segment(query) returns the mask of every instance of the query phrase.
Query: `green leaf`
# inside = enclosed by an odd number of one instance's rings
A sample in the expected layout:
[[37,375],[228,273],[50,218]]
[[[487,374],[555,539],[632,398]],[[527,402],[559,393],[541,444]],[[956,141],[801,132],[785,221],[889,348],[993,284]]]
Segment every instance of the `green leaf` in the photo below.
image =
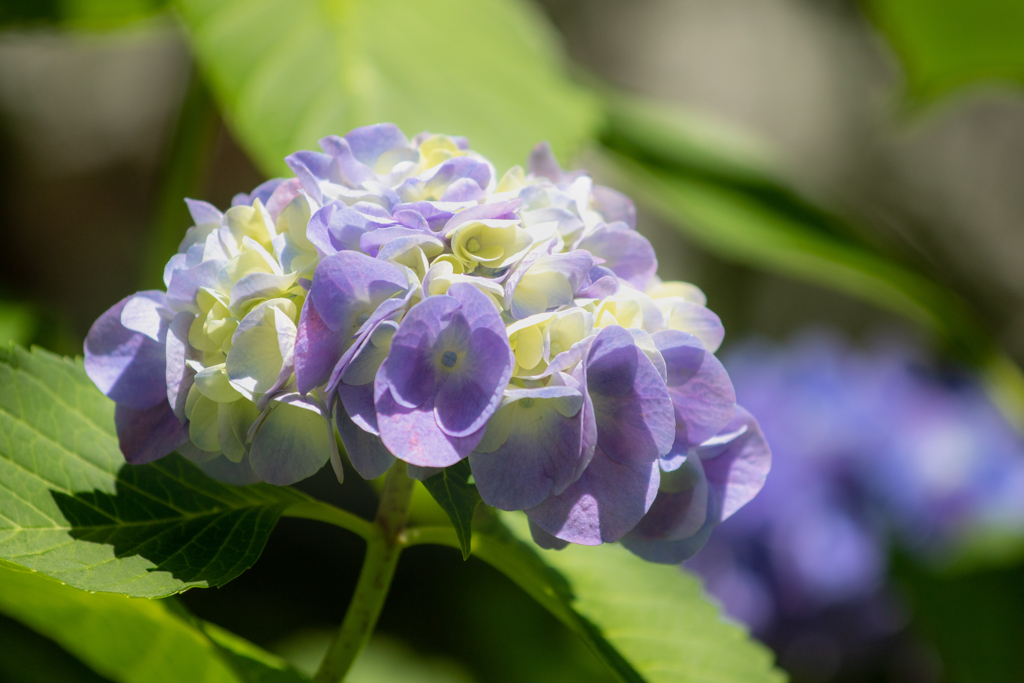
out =
[[423,130],[468,136],[476,149],[491,158],[500,170],[524,161],[531,147],[546,138],[561,157],[569,156],[591,138],[598,116],[593,99],[562,76],[554,35],[537,8],[512,0],[353,0],[344,3],[315,0],[178,0],[177,5],[191,36],[192,48],[239,140],[267,174],[285,173],[284,156],[301,149],[317,149],[316,140],[330,134],[343,134],[355,127],[387,121],[397,123],[409,136]]
[[[750,639],[740,627],[723,620],[717,609],[702,596],[699,581],[676,567],[647,563],[617,544],[588,547],[572,545],[560,551],[540,549],[532,543],[524,514],[501,513],[501,517],[481,518],[473,540],[473,553],[502,572],[587,642],[590,647],[624,682],[675,683],[682,681],[709,683],[749,683],[784,681],[786,676],[772,666],[773,655],[766,647]],[[444,542],[440,535],[431,542]]]
[[864,0],[865,9],[887,36],[901,59],[906,71],[910,97],[920,102],[933,100],[958,88],[982,81],[1010,82],[1019,85],[1024,83],[1024,4],[1017,0],[974,0],[967,2],[956,0]]
[[0,567],[0,611],[53,640],[102,676],[118,683],[296,683],[307,680],[289,667],[284,661],[221,629],[198,621],[173,601],[140,599],[108,594],[91,594],[63,585],[42,575]]
[[288,506],[309,504],[309,499],[293,490],[261,484],[242,488],[220,484],[176,454],[142,467],[124,464],[113,427],[113,403],[103,396],[86,376],[81,364],[35,349],[31,353],[14,347],[0,352],[0,557],[85,590],[121,593],[139,597],[162,597],[196,586],[220,586],[241,574],[256,561],[280,515]]
[[470,554],[473,516],[481,498],[474,484],[470,483],[471,473],[467,458],[445,469],[439,473],[425,479],[422,483],[434,499],[447,514],[458,536],[463,559],[467,560]]

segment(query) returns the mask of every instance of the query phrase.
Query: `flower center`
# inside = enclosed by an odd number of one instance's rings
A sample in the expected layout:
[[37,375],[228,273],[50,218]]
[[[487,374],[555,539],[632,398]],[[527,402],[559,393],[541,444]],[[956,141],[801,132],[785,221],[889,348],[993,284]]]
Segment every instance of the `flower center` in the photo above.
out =
[[442,365],[447,368],[452,368],[455,364],[457,360],[457,354],[452,351],[445,351],[442,356],[441,361]]
[[520,400],[520,405],[524,408],[531,408],[534,404],[534,399],[530,398],[525,398]]
[[479,252],[481,245],[479,240],[475,238],[471,238],[467,243],[466,247],[469,252],[474,253]]

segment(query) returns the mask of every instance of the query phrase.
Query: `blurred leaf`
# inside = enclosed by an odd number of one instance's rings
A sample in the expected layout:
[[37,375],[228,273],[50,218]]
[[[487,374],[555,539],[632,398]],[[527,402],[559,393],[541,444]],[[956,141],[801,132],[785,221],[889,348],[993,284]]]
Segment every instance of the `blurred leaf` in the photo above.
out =
[[42,575],[0,567],[0,611],[52,639],[104,677],[119,683],[297,683],[306,680],[280,659],[235,636],[214,628],[221,637],[216,641],[207,636],[200,624],[172,602],[140,599],[108,594],[92,594],[63,585]]
[[905,556],[899,556],[894,559],[893,573],[903,595],[911,604],[914,626],[937,648],[942,662],[943,680],[952,683],[988,683],[992,681],[1024,681],[1024,650],[1020,647],[1024,639],[1024,566],[959,574],[944,574],[927,570]]
[[316,140],[330,134],[343,134],[355,127],[387,121],[396,123],[409,135],[425,130],[469,137],[475,149],[491,158],[501,170],[524,160],[537,141],[547,139],[558,153],[567,156],[591,138],[598,117],[593,99],[562,76],[553,33],[537,9],[519,0],[357,0],[334,4],[317,0],[177,0],[197,57],[239,140],[268,175],[285,173],[284,156],[301,149],[317,149]]
[[[346,683],[405,683],[413,681],[417,683],[470,683],[473,679],[454,662],[436,657],[424,657],[406,647],[401,643],[376,634],[361,653],[345,679]],[[330,644],[337,635],[332,631],[306,631],[292,635],[273,648],[297,669],[310,676],[314,675]]]
[[0,6],[0,29],[4,28],[49,25],[57,25],[63,28],[94,30],[116,29],[136,21],[149,18],[165,10],[167,6],[167,0],[5,0]]
[[11,344],[17,344],[24,345],[30,342],[38,327],[39,320],[31,305],[0,301],[0,347],[5,347]]
[[474,536],[473,553],[501,571],[570,628],[577,632],[623,682],[665,683],[696,680],[705,683],[755,683],[759,681],[785,681],[785,675],[773,667],[771,651],[749,638],[742,629],[723,620],[717,609],[703,598],[698,580],[676,567],[644,562],[616,543],[592,547],[570,545],[562,550],[541,550],[529,540],[530,534],[524,514],[501,513],[501,518],[482,521]]
[[110,683],[109,679],[102,677],[76,659],[54,642],[28,628],[19,622],[4,615],[0,612],[0,641],[3,645],[4,652],[15,652],[17,656],[0,656],[0,681],[23,683],[52,683],[56,681],[63,683]]
[[900,261],[886,256],[851,224],[803,199],[786,185],[774,169],[768,154],[739,135],[729,143],[727,130],[716,128],[713,137],[686,115],[673,117],[669,111],[621,98],[609,98],[609,126],[602,134],[608,173],[619,189],[648,205],[703,248],[726,259],[829,287],[909,318],[933,331],[956,355],[978,368],[1000,408],[1015,425],[1024,427],[1024,374],[1002,351],[968,303],[954,291]]
[[1018,0],[974,0],[967,2],[956,0],[864,0],[865,9],[889,39],[902,61],[906,72],[910,97],[922,102],[931,101],[957,88],[983,81],[999,81],[1024,84],[1024,4]]
[[470,556],[473,514],[482,500],[474,484],[470,483],[471,473],[468,460],[464,460],[444,469],[439,473],[425,479],[422,483],[434,499],[447,514],[458,536],[464,561]]
[[280,515],[290,505],[310,500],[291,489],[260,484],[242,488],[217,483],[177,454],[144,466],[126,465],[119,451],[113,423],[114,404],[99,392],[85,374],[80,361],[65,360],[39,349],[29,352],[14,347],[0,350],[0,525],[0,558],[36,570],[79,588],[144,597],[166,596],[196,586],[219,586],[238,576],[256,561]]

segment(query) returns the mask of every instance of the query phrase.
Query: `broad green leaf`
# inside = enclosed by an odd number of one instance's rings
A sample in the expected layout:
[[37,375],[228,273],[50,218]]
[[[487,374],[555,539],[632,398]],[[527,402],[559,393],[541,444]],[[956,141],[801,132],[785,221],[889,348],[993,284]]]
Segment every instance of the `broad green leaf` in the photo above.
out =
[[423,130],[469,136],[474,148],[491,158],[500,171],[524,162],[530,149],[544,138],[564,157],[590,139],[598,118],[593,99],[562,76],[552,31],[535,8],[518,0],[351,0],[343,3],[318,0],[176,0],[189,33],[194,52],[240,142],[269,175],[285,172],[284,156],[301,149],[317,149],[316,140],[330,134],[344,134],[354,127],[387,121],[397,123],[409,136]]
[[119,451],[113,425],[113,404],[98,391],[84,373],[81,362],[68,361],[36,348],[31,352],[13,347],[0,350],[0,558],[48,575],[78,588],[144,597],[166,596],[192,587],[221,586],[254,564],[280,515],[290,505],[309,503],[309,499],[291,489],[260,485],[241,488],[220,484],[176,454],[144,466],[126,465]]
[[933,100],[957,88],[984,81],[1024,84],[1024,3],[1014,0],[863,0],[865,9],[890,40],[904,65],[911,97],[921,102]]
[[439,473],[425,479],[422,483],[434,499],[447,514],[458,536],[464,561],[470,554],[473,514],[482,500],[474,484],[470,482],[472,474],[467,460],[463,460],[458,463],[444,469]]
[[541,550],[529,540],[530,535],[525,515],[502,512],[501,518],[482,519],[473,537],[473,553],[502,572],[580,636],[623,681],[641,683],[750,683],[784,681],[786,676],[773,667],[771,651],[751,639],[741,628],[724,620],[716,608],[702,596],[699,581],[676,567],[647,563],[617,544],[588,547],[572,545],[562,550]]
[[[0,611],[53,640],[102,676],[119,683],[300,683],[305,679],[282,660],[231,634],[195,619],[172,601],[140,599],[102,593],[92,594],[63,585],[42,575],[0,567]],[[208,630],[217,634],[211,639]]]

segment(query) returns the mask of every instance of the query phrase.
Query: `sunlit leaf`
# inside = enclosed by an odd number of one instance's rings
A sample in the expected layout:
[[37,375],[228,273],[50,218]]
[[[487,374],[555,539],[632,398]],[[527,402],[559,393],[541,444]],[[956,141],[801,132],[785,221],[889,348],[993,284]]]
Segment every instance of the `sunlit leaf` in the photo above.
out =
[[475,148],[491,158],[500,170],[525,161],[526,154],[540,140],[547,139],[558,153],[566,156],[590,138],[596,122],[594,101],[562,76],[552,33],[535,7],[513,0],[361,0],[334,3],[317,0],[178,0],[177,5],[189,31],[194,51],[239,140],[268,174],[285,172],[284,157],[298,149],[317,149],[316,140],[330,134],[343,134],[354,127],[387,121],[397,123],[409,136],[422,130],[468,136]]
[[647,563],[616,544],[588,547],[571,545],[562,550],[542,550],[532,543],[524,515],[504,512],[499,520],[482,521],[474,536],[473,553],[500,570],[587,642],[590,647],[623,681],[654,683],[688,681],[707,683],[753,683],[785,680],[785,676],[773,666],[770,650],[750,639],[742,629],[724,620],[717,609],[702,596],[699,581],[676,567]]
[[[92,594],[69,587],[41,575],[0,566],[0,611],[53,640],[102,676],[119,683],[299,683],[305,679],[282,660],[233,635],[194,619],[173,602],[141,599],[108,594]],[[216,632],[218,638],[210,638],[205,629]]]
[[309,500],[291,489],[260,485],[241,488],[219,484],[176,454],[142,467],[125,464],[118,448],[113,423],[113,404],[88,380],[80,363],[63,359],[38,349],[28,352],[14,347],[0,350],[0,557],[86,590],[114,592],[143,597],[165,596],[196,586],[219,586],[238,576],[255,562],[280,515],[289,505]]

